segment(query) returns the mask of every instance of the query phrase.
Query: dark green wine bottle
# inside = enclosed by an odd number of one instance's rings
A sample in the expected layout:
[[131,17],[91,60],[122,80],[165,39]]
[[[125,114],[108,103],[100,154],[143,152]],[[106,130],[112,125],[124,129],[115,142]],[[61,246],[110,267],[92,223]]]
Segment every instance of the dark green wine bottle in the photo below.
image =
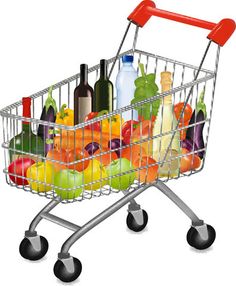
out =
[[93,104],[92,108],[94,112],[99,112],[103,110],[107,110],[108,112],[112,112],[113,110],[113,86],[112,82],[108,79],[107,72],[107,61],[103,58],[100,62],[100,76],[99,80],[95,83],[94,89],[94,93]]

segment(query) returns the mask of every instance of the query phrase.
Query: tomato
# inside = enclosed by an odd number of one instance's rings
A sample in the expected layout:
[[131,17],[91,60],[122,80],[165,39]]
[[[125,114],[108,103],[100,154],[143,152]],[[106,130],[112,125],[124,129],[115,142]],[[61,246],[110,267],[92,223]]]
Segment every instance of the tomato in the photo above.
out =
[[51,149],[47,154],[47,159],[57,160],[56,161],[58,162],[54,162],[49,160],[47,162],[51,163],[54,167],[54,170],[57,172],[63,169],[65,169],[67,168],[67,164],[63,164],[63,162],[67,163],[68,162],[67,153],[65,149],[58,149],[60,150],[55,149]]
[[126,144],[130,144],[130,139],[132,135],[134,130],[136,129],[139,122],[134,120],[129,120],[122,124],[122,134],[123,140],[125,143]]
[[[147,168],[144,168],[140,170],[136,171],[136,178],[142,182],[147,182],[145,183],[152,182],[157,178],[158,174],[158,166],[156,163],[157,163],[153,158],[145,156],[144,156],[139,159],[137,157],[133,164],[134,166],[134,168],[138,168],[142,167],[147,166]],[[152,166],[148,166],[153,164],[155,164],[157,165]]]
[[139,161],[141,157],[147,155],[145,148],[144,148],[139,144],[136,145],[132,145],[132,148],[131,146],[123,149],[121,151],[121,157],[129,160],[133,163],[138,159]]
[[[36,162],[35,161],[29,158],[28,158],[22,157],[24,158],[19,158],[14,161],[9,165],[8,170],[11,181],[17,185],[27,185],[29,184],[27,180],[25,179],[26,177],[27,169],[32,165]],[[17,176],[21,176],[25,178],[23,178],[17,177]]]
[[[189,154],[189,151],[187,149],[183,148],[182,149],[182,154],[186,155],[181,158],[180,168],[180,172],[183,173],[189,171],[198,169],[201,165],[201,159],[195,154]],[[190,155],[187,155],[188,154]]]
[[[93,130],[98,131],[100,131],[100,122],[98,121],[96,122],[95,122],[85,127],[85,129]],[[85,118],[85,122],[86,122],[98,116],[98,112],[90,112]]]
[[[97,157],[94,158],[100,162],[100,164],[101,164],[105,166],[109,165],[112,161],[116,160],[118,157],[115,151],[112,152],[107,154],[104,154]],[[104,152],[110,151],[110,149],[108,148],[106,148],[101,149],[103,150],[99,149],[93,154],[96,155],[97,155]]]
[[[192,107],[188,104],[187,103],[185,110],[184,109],[183,121],[186,122],[190,120],[193,112],[192,109]],[[175,115],[177,120],[179,120],[181,113],[185,103],[184,102],[180,102],[176,104],[175,103],[174,109]]]
[[[67,153],[67,162],[70,163],[80,160],[82,160],[89,157],[89,156],[88,152],[84,149],[83,151],[80,149],[78,148],[74,150],[68,150]],[[70,169],[75,170],[76,170],[80,172],[87,168],[89,164],[89,160],[84,160],[86,161],[82,161],[71,165],[66,166]]]
[[29,183],[32,189],[38,192],[46,192],[51,190],[53,186],[49,186],[45,184],[53,184],[54,180],[54,169],[53,165],[47,162],[39,162],[32,165],[32,166],[27,169],[27,178],[31,179],[36,181],[30,181],[29,179]]

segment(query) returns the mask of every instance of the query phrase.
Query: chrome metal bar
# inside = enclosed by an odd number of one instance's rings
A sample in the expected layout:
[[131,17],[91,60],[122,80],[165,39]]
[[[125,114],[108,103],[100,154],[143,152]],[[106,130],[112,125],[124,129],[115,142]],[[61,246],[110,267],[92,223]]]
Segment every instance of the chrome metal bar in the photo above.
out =
[[120,53],[122,47],[128,33],[129,29],[131,25],[131,24],[130,20],[129,22],[124,35],[121,42],[114,60],[110,71],[109,74],[108,78],[110,78],[113,71],[115,65]]
[[74,243],[85,234],[97,225],[109,217],[140,194],[150,187],[152,185],[146,185],[138,189],[136,189],[132,191],[127,195],[122,198],[102,212],[87,223],[79,230],[69,237],[62,246],[61,251],[61,253],[66,254],[70,251],[69,250]]
[[75,224],[61,218],[56,216],[49,213],[42,213],[41,216],[42,218],[59,225],[73,231],[77,231],[77,230],[81,229],[81,227]]
[[[187,97],[185,100],[184,105],[181,112],[178,121],[177,119],[177,124],[175,129],[171,137],[170,143],[169,144],[167,148],[164,156],[163,161],[165,161],[169,151],[172,145],[175,135],[175,134],[178,129],[178,127],[182,117],[183,117],[185,109],[188,103],[190,97],[193,91],[194,87],[194,84],[190,89]],[[210,47],[210,46],[212,42],[211,39],[208,43],[207,47],[201,61],[196,74],[193,81],[196,81],[202,68],[204,62]],[[164,162],[159,166],[163,167]]]
[[140,26],[136,26],[135,33],[134,37],[132,51],[133,49],[133,54],[134,54],[136,47],[138,37],[139,27]]
[[154,185],[164,194],[181,209],[191,220],[192,221],[192,225],[196,226],[204,224],[203,223],[203,221],[199,219],[197,215],[178,197],[167,185],[160,181],[156,181],[158,182]]
[[36,216],[31,223],[29,228],[29,232],[34,232],[37,226],[42,219],[42,213],[48,213],[54,208],[61,202],[61,199],[58,197],[57,196],[54,200],[50,201],[51,202],[47,204]]

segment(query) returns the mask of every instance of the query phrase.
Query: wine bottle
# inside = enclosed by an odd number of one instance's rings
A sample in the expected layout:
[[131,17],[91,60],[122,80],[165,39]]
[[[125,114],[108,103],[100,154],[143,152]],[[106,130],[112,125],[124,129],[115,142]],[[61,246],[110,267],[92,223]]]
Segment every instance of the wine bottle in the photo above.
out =
[[99,80],[95,83],[94,91],[93,110],[95,112],[99,112],[105,110],[109,112],[113,112],[113,86],[112,82],[108,79],[107,72],[107,61],[103,58],[100,62],[100,76]]
[[[22,132],[11,139],[9,145],[9,150],[10,160],[11,162],[19,158],[24,157],[31,158],[35,161],[41,161],[37,156],[39,155],[44,156],[44,143],[41,137],[38,136],[33,133],[31,127],[31,123],[26,121],[22,121]],[[23,111],[23,117],[26,117],[31,118],[31,98],[29,97],[23,97],[22,99]]]
[[[161,136],[153,140],[153,157],[156,161],[160,161],[161,163],[164,159],[169,162],[164,163],[162,167],[159,166],[159,176],[162,177],[168,176],[173,177],[178,175],[179,169],[179,159],[174,158],[180,154],[180,136],[179,131],[176,131],[171,145],[166,156],[166,153],[170,144],[173,133],[177,126],[177,121],[173,109],[172,98],[172,94],[165,96],[163,100],[159,110],[158,115],[155,121],[153,131],[153,136],[160,135],[161,133]],[[171,72],[161,72],[161,80],[162,92],[166,92],[170,90],[172,85]]]
[[75,88],[74,93],[74,125],[84,122],[86,115],[90,113],[92,110],[93,88],[88,84],[88,66],[85,64],[81,64],[80,67],[80,84]]

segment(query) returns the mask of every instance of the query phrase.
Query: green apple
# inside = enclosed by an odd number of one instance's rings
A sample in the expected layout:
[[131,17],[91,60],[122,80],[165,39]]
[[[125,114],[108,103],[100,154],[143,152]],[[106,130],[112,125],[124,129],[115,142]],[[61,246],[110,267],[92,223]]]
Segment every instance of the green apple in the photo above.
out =
[[[83,189],[82,184],[83,186],[83,175],[77,171],[75,170],[68,169],[64,169],[55,174],[54,183],[55,188],[55,192],[64,200],[65,199],[73,199],[77,197],[82,193]],[[72,189],[73,187],[73,190],[66,190],[68,189]],[[59,188],[63,188],[64,189],[59,189]]]
[[[118,175],[121,173],[133,170],[134,168],[132,164],[128,159],[124,158],[120,158],[111,162],[111,164],[106,167],[106,170],[109,177],[111,176]],[[134,182],[135,178],[135,172],[130,172],[130,173],[119,176],[112,178],[109,179],[109,183],[111,187],[115,189],[124,190],[126,189]]]

